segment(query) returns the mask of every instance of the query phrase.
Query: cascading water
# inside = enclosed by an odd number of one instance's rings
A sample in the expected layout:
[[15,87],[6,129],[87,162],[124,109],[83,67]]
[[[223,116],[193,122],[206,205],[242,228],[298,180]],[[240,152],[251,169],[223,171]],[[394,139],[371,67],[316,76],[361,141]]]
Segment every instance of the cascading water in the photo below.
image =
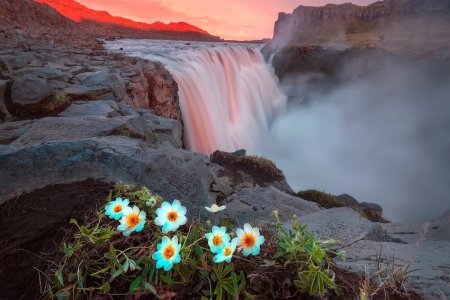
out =
[[228,46],[224,45],[217,46],[211,43],[195,43],[193,46],[178,42],[155,42],[135,41],[131,44],[120,41],[113,44],[113,48],[121,47],[130,54],[140,56],[148,59],[161,61],[171,73],[179,86],[179,94],[184,123],[185,137],[185,143],[188,149],[209,154],[216,150],[233,151],[243,148],[252,153],[258,153],[262,137],[267,135],[269,125],[277,112],[285,102],[285,98],[278,89],[276,78],[265,63],[261,54],[255,45],[249,44]]
[[[448,157],[450,116],[450,75],[437,77],[436,72],[390,65],[383,69],[366,66],[364,77],[355,76],[330,88],[316,85],[317,77],[311,74],[284,81],[281,89],[270,67],[265,64],[255,44],[191,43],[168,41],[120,40],[108,44],[109,49],[117,51],[123,47],[125,54],[161,61],[172,74],[179,85],[179,94],[185,129],[185,143],[188,149],[209,154],[216,150],[233,151],[243,148],[250,154],[262,155],[274,161],[283,172],[294,190],[317,188],[337,195],[348,193],[361,202],[379,203],[384,209],[384,216],[392,220],[433,218],[448,208],[450,161]],[[308,100],[306,104],[286,106],[286,98],[280,89]]]

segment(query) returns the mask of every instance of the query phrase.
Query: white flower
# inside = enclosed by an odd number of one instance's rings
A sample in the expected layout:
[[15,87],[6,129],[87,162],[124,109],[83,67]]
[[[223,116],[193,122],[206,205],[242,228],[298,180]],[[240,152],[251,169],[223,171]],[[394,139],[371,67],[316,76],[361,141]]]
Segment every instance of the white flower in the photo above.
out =
[[156,246],[158,251],[153,254],[152,258],[157,261],[156,264],[156,269],[159,269],[163,267],[166,272],[171,269],[173,265],[180,262],[181,258],[179,254],[181,247],[180,243],[179,245],[177,236],[175,236],[170,239],[166,236],[164,236],[161,243]]
[[116,228],[120,231],[122,231],[125,236],[129,236],[131,232],[135,231],[138,232],[143,229],[146,222],[146,214],[144,211],[140,211],[138,207],[134,206],[133,208],[129,207],[125,207],[123,210],[123,216],[119,221],[121,224]]
[[121,218],[124,214],[123,212],[124,208],[128,207],[129,201],[128,199],[122,199],[118,197],[115,201],[111,201],[105,208],[106,213],[109,217],[109,218],[117,220]]
[[225,206],[219,206],[215,204],[214,204],[210,207],[212,208],[206,207],[204,208],[206,209],[210,212],[216,213],[225,209],[227,207]]
[[154,207],[157,203],[157,199],[155,197],[151,197],[146,203],[147,206]]
[[252,228],[250,224],[246,223],[244,226],[244,230],[240,229],[240,228],[236,230],[237,237],[232,240],[237,242],[238,247],[239,245],[239,250],[243,250],[242,254],[245,256],[251,255],[258,255],[260,251],[261,244],[265,241],[264,237],[260,235],[258,228]]
[[186,212],[186,208],[180,204],[180,200],[174,200],[172,204],[170,204],[167,202],[162,202],[161,207],[156,210],[157,216],[154,221],[157,226],[162,226],[162,232],[165,233],[172,231],[176,231],[180,226],[186,224],[187,220],[185,216]]
[[213,261],[216,263],[219,263],[225,261],[228,263],[230,263],[232,257],[237,245],[237,240],[234,240],[230,243],[229,243],[218,252],[218,254],[213,257]]
[[226,227],[221,227],[213,226],[212,228],[212,232],[210,233],[205,234],[205,236],[208,240],[208,244],[210,247],[212,253],[217,253],[230,241],[230,237],[226,232]]

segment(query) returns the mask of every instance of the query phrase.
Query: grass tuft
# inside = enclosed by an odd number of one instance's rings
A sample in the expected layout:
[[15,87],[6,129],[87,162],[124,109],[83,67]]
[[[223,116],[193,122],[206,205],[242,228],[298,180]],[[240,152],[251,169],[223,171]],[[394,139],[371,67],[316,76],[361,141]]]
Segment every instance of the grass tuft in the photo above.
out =
[[325,191],[320,191],[312,189],[307,190],[299,191],[296,195],[301,198],[310,201],[318,203],[321,206],[327,208],[340,207],[344,207],[345,205],[337,200],[335,196],[324,192]]

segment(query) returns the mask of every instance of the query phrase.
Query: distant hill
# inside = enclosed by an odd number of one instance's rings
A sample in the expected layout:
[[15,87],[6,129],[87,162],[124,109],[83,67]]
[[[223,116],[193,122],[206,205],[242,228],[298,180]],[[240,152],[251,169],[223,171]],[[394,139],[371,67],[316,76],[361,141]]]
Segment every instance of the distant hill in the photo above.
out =
[[78,23],[81,23],[88,20],[107,24],[111,24],[128,27],[145,30],[167,31],[180,32],[193,32],[205,34],[209,33],[202,29],[184,22],[173,23],[165,24],[161,22],[157,22],[150,24],[140,22],[136,22],[126,18],[113,16],[107,12],[94,10],[87,7],[73,0],[36,0],[34,2],[45,3],[56,9],[59,12],[66,17]]
[[431,56],[435,57],[450,56],[450,0],[387,0],[376,2],[367,6],[360,6],[349,3],[336,5],[331,3],[321,7],[298,6],[292,13],[279,13],[278,19],[275,23],[273,39],[265,51],[271,48],[271,52],[289,44],[323,46],[342,49],[370,47],[377,48],[407,56]]

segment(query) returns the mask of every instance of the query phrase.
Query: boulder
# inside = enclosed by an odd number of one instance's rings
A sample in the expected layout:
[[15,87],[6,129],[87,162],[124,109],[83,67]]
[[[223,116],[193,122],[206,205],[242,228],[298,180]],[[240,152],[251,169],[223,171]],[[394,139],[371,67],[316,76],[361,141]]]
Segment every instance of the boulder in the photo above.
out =
[[336,196],[336,200],[340,202],[345,204],[347,206],[353,206],[358,204],[359,203],[356,199],[351,196],[347,194],[341,194],[343,195]]
[[[252,157],[240,156],[235,153],[228,153],[217,150],[210,157],[211,161],[221,166],[222,170],[217,170],[217,177],[230,177],[226,180],[230,186],[231,185],[233,190],[240,182],[244,181],[241,174],[249,175],[248,176],[245,181],[253,186],[258,185],[262,187],[266,187],[271,185],[284,192],[293,195],[295,194],[287,182],[285,177],[281,171],[270,161],[263,159],[253,159]],[[242,151],[237,151],[238,154],[242,154]]]
[[36,104],[45,98],[51,96],[53,91],[51,86],[46,80],[42,79],[30,74],[19,77],[12,85],[11,98],[13,104],[18,105],[25,105]]
[[183,129],[181,121],[165,118],[148,113],[141,115],[147,122],[149,126],[153,129],[154,133],[161,139],[166,140],[176,148],[183,148],[183,142],[182,138],[183,134]]
[[236,221],[235,224],[241,226],[245,223],[259,221],[265,222],[270,221],[275,221],[271,214],[274,210],[278,209],[279,213],[279,217],[282,222],[288,221],[292,215],[302,216],[314,213],[321,210],[317,204],[287,194],[272,186],[261,188],[263,187],[244,188],[223,200],[220,204],[226,205],[227,209],[223,211],[223,215],[231,220]]
[[213,178],[206,164],[210,160],[204,155],[162,145],[157,148],[143,146],[142,140],[119,136],[104,136],[80,139],[48,141],[44,143],[35,143],[19,148],[11,146],[0,146],[0,203],[7,201],[19,191],[24,192],[54,184],[65,184],[84,180],[91,178],[113,183],[120,182],[140,186],[144,185],[170,202],[177,198],[188,208],[188,217],[206,218],[207,211],[203,208],[212,204],[213,200],[207,192]]
[[108,73],[105,71],[98,71],[94,72],[90,72],[82,73],[76,76],[73,80],[74,82],[86,87],[91,88],[101,88],[107,91],[101,94],[105,94],[109,92],[113,94],[116,101],[121,101],[124,97],[126,93],[125,90],[125,86],[121,77],[117,74]]

